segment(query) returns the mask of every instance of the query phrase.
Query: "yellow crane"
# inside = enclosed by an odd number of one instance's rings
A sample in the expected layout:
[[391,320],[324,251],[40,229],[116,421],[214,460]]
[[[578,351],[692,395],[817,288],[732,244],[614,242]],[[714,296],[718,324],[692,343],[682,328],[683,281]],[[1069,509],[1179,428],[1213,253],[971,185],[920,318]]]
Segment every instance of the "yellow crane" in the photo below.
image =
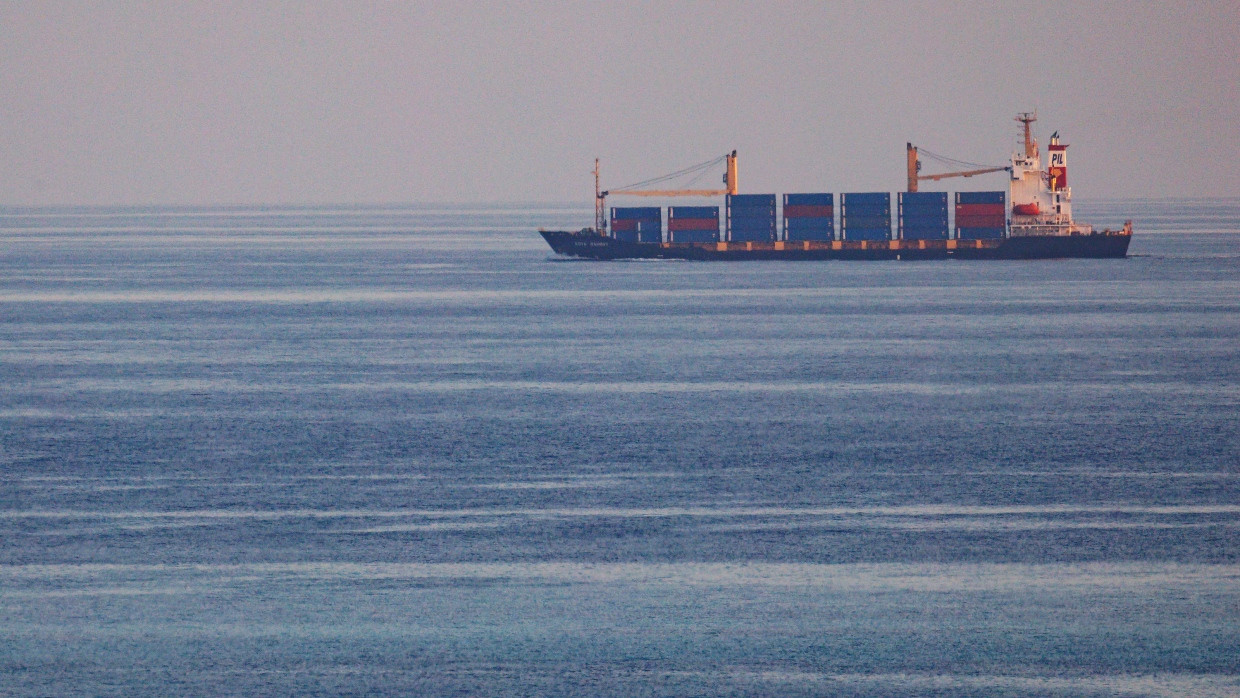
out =
[[[594,173],[595,178],[596,230],[602,232],[605,228],[605,200],[608,195],[619,195],[653,197],[706,197],[728,195],[735,195],[738,191],[738,177],[737,152],[734,150],[724,156],[674,173],[619,189],[604,191],[600,189],[599,172],[599,160],[596,158]],[[715,165],[720,160],[726,161],[726,169],[723,182],[726,188],[717,190],[697,189],[637,189],[639,187],[682,176]]]
[[969,177],[1003,171],[1010,171],[1010,167],[1006,166],[994,167],[982,167],[977,169],[925,175],[920,174],[921,166],[918,148],[906,142],[907,168],[907,192],[918,192],[918,182],[924,180],[936,181],[947,178],[958,177]]

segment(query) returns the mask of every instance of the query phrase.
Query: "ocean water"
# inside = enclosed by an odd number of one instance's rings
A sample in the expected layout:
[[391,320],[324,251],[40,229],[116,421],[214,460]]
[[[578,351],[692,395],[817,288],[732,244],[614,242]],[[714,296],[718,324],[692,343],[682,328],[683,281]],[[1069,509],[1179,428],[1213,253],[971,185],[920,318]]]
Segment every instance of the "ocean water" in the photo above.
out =
[[231,694],[1236,696],[1240,685],[1240,200],[1127,200],[1078,203],[1078,218],[1107,226],[1133,218],[1137,229],[1127,260],[756,263],[595,262],[555,260],[535,229],[586,225],[592,211],[572,206],[243,207],[203,209],[0,209],[0,695],[200,695]]

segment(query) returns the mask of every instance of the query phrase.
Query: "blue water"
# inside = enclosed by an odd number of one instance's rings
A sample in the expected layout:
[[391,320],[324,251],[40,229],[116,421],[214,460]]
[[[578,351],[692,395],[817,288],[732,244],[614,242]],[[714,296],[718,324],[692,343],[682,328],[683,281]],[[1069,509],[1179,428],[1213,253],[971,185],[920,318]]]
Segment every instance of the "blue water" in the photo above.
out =
[[163,209],[0,209],[0,695],[123,695],[411,693],[546,695],[1240,695],[1240,200],[1128,200],[1078,203],[1078,218],[1108,226],[1133,217],[1138,231],[1126,260],[730,263],[556,261],[534,229],[586,225],[592,211],[570,206],[497,206]]

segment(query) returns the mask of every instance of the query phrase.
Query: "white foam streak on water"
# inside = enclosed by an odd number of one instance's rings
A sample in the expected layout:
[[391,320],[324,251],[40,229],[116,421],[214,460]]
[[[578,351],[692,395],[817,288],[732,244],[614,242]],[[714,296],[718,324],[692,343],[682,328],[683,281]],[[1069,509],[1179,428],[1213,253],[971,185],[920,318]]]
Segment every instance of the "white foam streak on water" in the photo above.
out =
[[206,564],[169,565],[149,564],[0,565],[0,578],[15,582],[52,578],[85,582],[100,581],[115,589],[116,578],[133,578],[138,585],[151,578],[187,578],[198,584],[230,585],[239,581],[284,579],[317,580],[343,579],[392,580],[475,579],[517,584],[536,582],[540,584],[565,583],[608,586],[623,584],[704,587],[802,587],[825,591],[878,593],[884,591],[967,592],[1096,590],[1100,593],[1187,587],[1213,590],[1235,596],[1240,594],[1240,564],[1123,563],[1031,564],[999,563],[911,563],[823,564],[797,563],[583,563],[561,562],[508,563],[373,563],[307,562],[303,563]]
[[[1145,394],[1193,396],[1208,392],[1213,398],[1240,399],[1240,386],[1219,386],[1180,381],[1144,381],[1138,384],[1071,381],[1054,381],[996,386],[971,386],[948,382],[870,381],[845,380],[807,381],[736,380],[728,381],[536,381],[475,379],[302,383],[279,381],[247,381],[224,379],[194,379],[77,378],[39,381],[41,386],[58,390],[162,394],[217,391],[233,393],[283,393],[357,392],[444,393],[484,391],[570,393],[581,394],[808,393],[956,396],[986,395],[998,393],[1028,395],[1086,393],[1102,396],[1119,394],[1130,396]],[[25,408],[21,410],[0,410],[0,415],[58,415],[57,411]]]
[[938,531],[987,533],[1001,531],[1041,531],[1130,530],[1134,531],[1199,529],[1210,528],[1240,529],[1240,522],[1158,522],[1144,521],[1124,522],[1102,521],[1055,521],[974,519],[929,520],[867,520],[863,522],[847,519],[762,523],[720,524],[703,526],[703,530],[725,533],[827,529],[852,526],[874,529],[926,532]]
[[[280,475],[261,480],[229,479],[185,473],[172,475],[114,476],[96,477],[70,476],[23,476],[8,479],[15,486],[43,491],[84,492],[129,489],[297,488],[308,482],[321,481],[349,483],[388,483],[397,484],[430,480],[431,476],[419,473],[390,473],[306,475]],[[600,474],[582,474],[555,480],[479,481],[454,481],[452,487],[485,490],[546,490],[615,487],[642,480],[680,478],[680,474],[670,472],[648,471]],[[1240,478],[1240,472],[1200,471],[1153,471],[1057,470],[1029,471],[973,470],[949,471],[957,477],[1007,477],[1057,479],[1065,477],[1149,480],[1176,479],[1209,480],[1228,480]],[[867,471],[870,476],[898,478],[906,477],[907,473],[891,470],[872,469]]]
[[295,518],[318,519],[343,518],[457,518],[480,517],[641,518],[664,517],[720,518],[731,517],[786,517],[791,518],[865,516],[933,517],[952,516],[1035,516],[1081,514],[1100,515],[1152,515],[1161,516],[1240,515],[1240,504],[1197,504],[1163,505],[1123,504],[1093,505],[1058,504],[1042,505],[986,505],[919,504],[902,506],[840,507],[789,507],[753,506],[616,508],[602,507],[556,508],[397,509],[393,510],[336,509],[235,510],[219,509],[172,511],[0,510],[0,519],[204,519],[243,519],[266,520]]
[[1011,675],[968,675],[900,673],[886,674],[823,674],[808,672],[782,672],[754,671],[739,668],[729,672],[738,681],[752,682],[756,681],[795,686],[799,692],[809,686],[830,693],[845,691],[849,693],[884,695],[892,691],[907,692],[920,695],[948,695],[964,691],[983,691],[1002,696],[1016,691],[1038,695],[1079,694],[1095,694],[1179,698],[1190,696],[1197,698],[1233,698],[1240,694],[1240,678],[1221,674],[1208,675],[1188,674],[1112,674],[1093,676],[1044,677]]
[[[137,289],[115,290],[69,288],[53,289],[6,289],[4,301],[8,303],[87,303],[130,304],[198,302],[287,304],[324,303],[378,303],[407,302],[463,304],[606,303],[622,306],[635,302],[644,304],[701,300],[719,302],[729,300],[769,299],[772,291],[768,289],[736,288],[678,289],[673,296],[663,289],[585,289],[563,290],[539,289],[390,289],[349,286],[332,288],[302,288],[283,286],[277,288],[252,289],[220,287],[172,289]],[[828,285],[779,289],[780,299],[873,300],[885,297],[906,301],[912,297],[928,307],[941,307],[952,313],[956,304],[967,299],[975,310],[979,300],[942,288],[935,296],[926,296],[913,279],[900,284],[898,278],[880,290]],[[1073,296],[1076,302],[1098,301],[1107,303],[1159,300],[1140,296],[1140,289],[1107,289],[1105,284],[1093,284],[1081,287]],[[1190,301],[1162,298],[1163,306],[1182,305],[1185,311],[1198,312],[1215,308],[1229,308],[1234,304],[1231,298],[1222,298],[1204,293],[1214,289],[1226,291],[1226,282],[1197,282],[1203,293]],[[1062,300],[1041,290],[1031,289],[1017,298],[1006,298],[1000,307],[1008,313],[1021,308],[1037,308],[1049,303],[1062,304]]]

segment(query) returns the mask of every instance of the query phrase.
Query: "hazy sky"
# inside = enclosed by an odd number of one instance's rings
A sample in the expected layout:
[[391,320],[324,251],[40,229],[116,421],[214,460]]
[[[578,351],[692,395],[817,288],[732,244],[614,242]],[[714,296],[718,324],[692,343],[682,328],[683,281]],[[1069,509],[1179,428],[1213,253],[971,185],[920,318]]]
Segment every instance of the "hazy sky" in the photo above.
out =
[[529,3],[195,2],[0,2],[0,205],[551,201],[591,200],[593,157],[603,159],[604,186],[618,186],[739,150],[742,192],[901,190],[906,141],[964,160],[1002,164],[1016,144],[1015,112],[1037,109],[1042,141],[1056,128],[1069,144],[1070,179],[1077,196],[1240,196],[1240,3],[1229,2],[879,2]]

